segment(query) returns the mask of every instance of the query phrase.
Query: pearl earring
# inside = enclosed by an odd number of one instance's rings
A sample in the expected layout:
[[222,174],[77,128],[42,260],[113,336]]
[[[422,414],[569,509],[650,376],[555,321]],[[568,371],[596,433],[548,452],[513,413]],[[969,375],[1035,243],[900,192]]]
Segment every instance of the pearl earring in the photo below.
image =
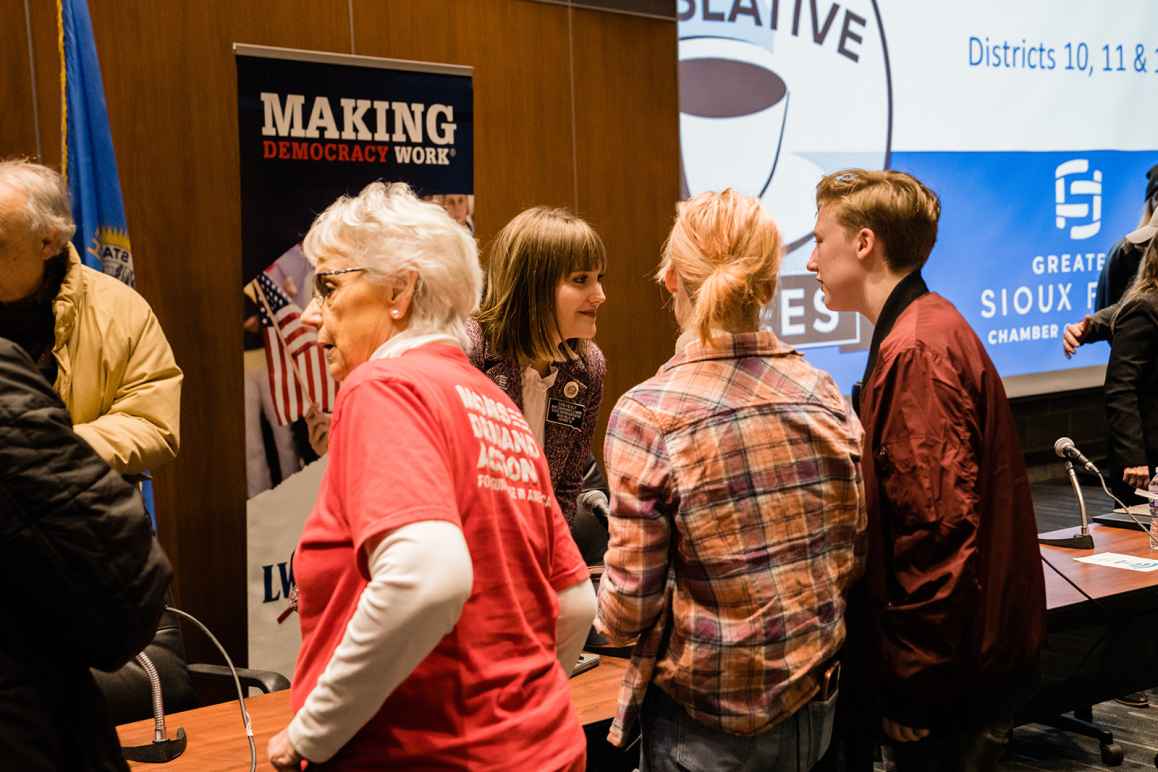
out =
[[397,309],[393,309],[391,313],[391,316],[397,320],[400,316],[400,311]]

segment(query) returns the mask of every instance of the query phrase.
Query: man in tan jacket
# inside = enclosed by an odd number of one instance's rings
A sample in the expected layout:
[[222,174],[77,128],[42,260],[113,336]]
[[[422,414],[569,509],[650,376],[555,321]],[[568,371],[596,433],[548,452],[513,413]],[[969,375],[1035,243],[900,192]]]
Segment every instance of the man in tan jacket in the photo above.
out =
[[178,452],[181,374],[163,331],[148,304],[136,291],[115,279],[83,265],[70,241],[75,229],[66,185],[59,173],[41,165],[18,160],[0,161],[0,336],[22,345],[66,404],[77,432],[112,468],[130,477],[155,469],[172,460]]

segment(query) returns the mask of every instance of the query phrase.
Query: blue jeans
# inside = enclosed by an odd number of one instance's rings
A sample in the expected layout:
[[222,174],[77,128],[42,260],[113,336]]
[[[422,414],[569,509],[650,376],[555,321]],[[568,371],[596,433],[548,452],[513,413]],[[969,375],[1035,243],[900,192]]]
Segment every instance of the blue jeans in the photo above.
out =
[[831,739],[836,701],[835,692],[827,701],[815,700],[805,705],[795,714],[761,734],[746,736],[731,734],[704,726],[690,717],[683,708],[654,684],[648,691],[641,713],[642,730],[640,772],[808,772],[827,749]]

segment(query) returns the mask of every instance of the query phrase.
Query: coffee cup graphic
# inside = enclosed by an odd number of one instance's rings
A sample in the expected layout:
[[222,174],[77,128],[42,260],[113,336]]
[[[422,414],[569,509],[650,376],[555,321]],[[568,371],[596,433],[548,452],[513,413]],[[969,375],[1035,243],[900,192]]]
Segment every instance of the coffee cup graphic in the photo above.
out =
[[731,187],[744,194],[759,197],[765,193],[776,170],[789,106],[789,92],[786,83],[770,66],[772,56],[768,50],[747,43],[719,38],[693,38],[680,42],[679,81],[680,85],[681,183],[683,197],[706,191]]

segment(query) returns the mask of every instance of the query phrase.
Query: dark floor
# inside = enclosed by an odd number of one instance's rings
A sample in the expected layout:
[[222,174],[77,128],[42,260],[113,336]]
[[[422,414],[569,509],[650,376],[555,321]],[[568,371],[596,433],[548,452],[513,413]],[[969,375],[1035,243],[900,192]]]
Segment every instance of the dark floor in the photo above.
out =
[[[1039,725],[1027,725],[1016,729],[1009,753],[1001,765],[1002,769],[1017,772],[1028,770],[1074,770],[1107,769],[1095,740],[1077,736]],[[1113,733],[1125,756],[1121,770],[1154,769],[1154,758],[1158,751],[1158,691],[1151,691],[1150,696],[1153,707],[1141,709],[1129,707],[1111,701],[1093,707],[1094,721]],[[1078,510],[1073,491],[1066,480],[1034,484],[1033,495],[1039,532],[1074,526],[1079,520]],[[1084,479],[1082,486],[1089,516],[1108,511],[1114,505],[1095,483]]]
[[[1040,770],[1071,770],[1110,769],[1101,759],[1098,745],[1095,740],[1077,736],[1039,725],[1026,725],[1016,729],[1008,754],[1001,764],[1001,769],[1022,772],[1029,769]],[[1093,708],[1094,722],[1114,734],[1114,740],[1124,751],[1124,760],[1118,769],[1126,770],[1153,769],[1155,756],[1158,752],[1158,707],[1142,709],[1131,708],[1109,701]],[[1158,691],[1149,693],[1151,701],[1158,705]]]

